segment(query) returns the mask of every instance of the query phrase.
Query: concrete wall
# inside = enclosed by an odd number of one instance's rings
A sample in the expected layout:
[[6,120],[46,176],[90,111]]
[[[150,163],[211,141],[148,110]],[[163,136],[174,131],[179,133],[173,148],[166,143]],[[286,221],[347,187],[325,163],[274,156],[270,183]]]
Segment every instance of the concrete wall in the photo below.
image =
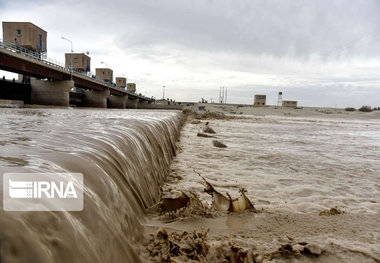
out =
[[137,109],[138,99],[128,98],[126,100],[126,107],[124,108],[131,109]]
[[174,105],[169,105],[151,104],[140,104],[139,102],[138,108],[141,109],[154,109],[171,110],[182,110],[182,106]]
[[297,101],[282,101],[282,106],[285,107],[297,107]]
[[110,94],[110,91],[108,90],[101,91],[89,90],[83,90],[82,102],[80,106],[85,107],[107,108],[107,98]]
[[8,81],[0,79],[0,99],[11,100],[20,100],[24,102],[26,104],[30,104],[31,94],[31,88],[30,84],[22,84],[18,82]]
[[110,108],[125,109],[126,105],[127,96],[120,96],[110,95],[107,99],[107,107]]
[[60,106],[69,106],[69,92],[74,86],[74,81],[71,80],[57,81],[39,80],[31,77],[31,104],[47,105]]

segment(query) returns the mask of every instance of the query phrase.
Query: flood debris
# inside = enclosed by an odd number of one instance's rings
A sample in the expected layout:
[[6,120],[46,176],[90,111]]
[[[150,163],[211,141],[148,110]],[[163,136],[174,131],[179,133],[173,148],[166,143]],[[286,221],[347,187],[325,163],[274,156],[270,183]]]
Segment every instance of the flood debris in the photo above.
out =
[[206,122],[205,126],[202,128],[202,132],[205,133],[216,134],[216,132],[209,126],[209,122]]
[[[166,198],[162,198],[158,206],[161,215],[168,214],[172,219],[180,217],[187,217],[200,216],[209,218],[215,216],[215,211],[211,210],[207,205],[202,202],[197,194],[192,192],[188,194],[181,192],[180,196],[173,198],[174,197]],[[157,205],[150,208],[153,211],[157,211]]]
[[169,213],[173,218],[173,212],[177,212],[179,209],[187,207],[188,203],[189,203],[190,197],[184,193],[182,191],[181,194],[179,197],[173,198],[162,198],[161,202],[160,203],[160,209],[162,213]]
[[329,210],[324,210],[319,213],[319,216],[326,216],[337,215],[345,213],[345,212],[341,210],[337,207],[334,207]]
[[214,138],[215,138],[215,136],[207,134],[207,133],[198,132],[197,135],[199,137]]
[[225,262],[244,263],[257,262],[256,260],[257,254],[254,254],[252,249],[243,248],[231,241],[223,242],[212,242],[208,237],[209,229],[205,231],[195,231],[178,233],[178,232],[169,233],[163,228],[159,228],[155,235],[151,235],[151,239],[150,242],[146,248],[146,252],[150,260],[154,262]]
[[311,257],[317,257],[325,253],[325,250],[319,246],[315,244],[310,244],[306,242],[299,242],[291,241],[293,242],[283,244],[275,251],[267,253],[263,256],[263,259],[267,261],[273,261],[271,260],[282,259],[280,260],[287,259],[291,260],[290,259],[294,260],[297,259],[299,260]]
[[194,120],[190,122],[192,123],[190,124],[199,124],[202,122],[199,120]]
[[188,262],[189,260],[193,260],[202,262],[206,262],[206,256],[208,253],[209,246],[206,243],[208,231],[200,232],[195,231],[188,233],[189,232],[178,233],[174,233],[168,234],[166,230],[161,227],[154,236],[152,234],[151,242],[146,248],[147,253],[149,258],[154,262]]
[[206,179],[201,176],[201,177],[204,181],[206,183],[206,187],[204,190],[204,191],[212,196],[212,206],[215,210],[228,212],[230,205],[230,200],[222,194],[216,190],[215,189]]
[[245,194],[246,193],[246,189],[242,188],[238,190],[241,194],[241,196],[239,198],[232,200],[231,196],[227,193],[229,200],[230,203],[228,211],[233,212],[238,212],[243,211],[248,209],[252,209],[254,212],[258,212],[257,211],[250,200],[248,198]]
[[223,143],[217,140],[213,140],[213,142],[212,142],[215,147],[221,148],[225,148],[228,146]]
[[202,176],[194,170],[194,172],[198,174],[204,181],[206,183],[206,187],[204,191],[212,196],[212,207],[216,210],[220,211],[239,212],[246,210],[251,210],[256,213],[258,212],[252,203],[245,194],[246,190],[242,188],[238,191],[242,194],[239,198],[232,200],[231,196],[227,193],[228,198],[221,193],[216,190],[211,183],[210,183]]

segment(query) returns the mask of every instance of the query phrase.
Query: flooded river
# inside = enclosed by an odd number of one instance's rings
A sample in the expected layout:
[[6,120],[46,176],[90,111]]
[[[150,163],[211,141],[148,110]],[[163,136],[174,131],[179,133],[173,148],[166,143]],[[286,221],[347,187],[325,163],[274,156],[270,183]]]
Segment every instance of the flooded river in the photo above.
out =
[[52,172],[61,172],[82,173],[84,181],[84,210],[75,212],[12,212],[1,210],[0,221],[0,231],[2,258],[5,262],[140,262],[140,243],[143,236],[142,223],[144,219],[144,209],[156,203],[159,196],[159,187],[168,172],[170,162],[175,150],[175,142],[179,135],[179,113],[166,111],[102,110],[88,109],[0,109],[0,175],[9,172],[31,172],[35,173]]

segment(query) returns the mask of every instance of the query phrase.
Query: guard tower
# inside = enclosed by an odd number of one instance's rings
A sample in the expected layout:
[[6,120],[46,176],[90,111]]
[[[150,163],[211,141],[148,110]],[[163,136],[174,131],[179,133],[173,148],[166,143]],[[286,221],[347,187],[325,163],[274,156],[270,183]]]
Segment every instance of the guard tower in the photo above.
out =
[[281,106],[282,104],[282,92],[280,91],[278,95],[278,106]]

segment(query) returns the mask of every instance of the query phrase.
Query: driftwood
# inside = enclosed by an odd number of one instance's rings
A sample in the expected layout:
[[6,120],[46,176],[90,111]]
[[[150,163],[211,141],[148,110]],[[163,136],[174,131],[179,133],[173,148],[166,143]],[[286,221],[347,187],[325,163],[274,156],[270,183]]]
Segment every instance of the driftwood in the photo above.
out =
[[238,212],[243,211],[248,209],[252,209],[254,213],[258,211],[255,208],[252,203],[245,194],[246,190],[242,188],[243,189],[240,189],[241,196],[239,198],[232,200],[231,196],[227,193],[228,198],[216,190],[215,189],[207,180],[194,170],[205,182],[207,187],[203,190],[212,196],[212,207],[217,210],[222,211]]

